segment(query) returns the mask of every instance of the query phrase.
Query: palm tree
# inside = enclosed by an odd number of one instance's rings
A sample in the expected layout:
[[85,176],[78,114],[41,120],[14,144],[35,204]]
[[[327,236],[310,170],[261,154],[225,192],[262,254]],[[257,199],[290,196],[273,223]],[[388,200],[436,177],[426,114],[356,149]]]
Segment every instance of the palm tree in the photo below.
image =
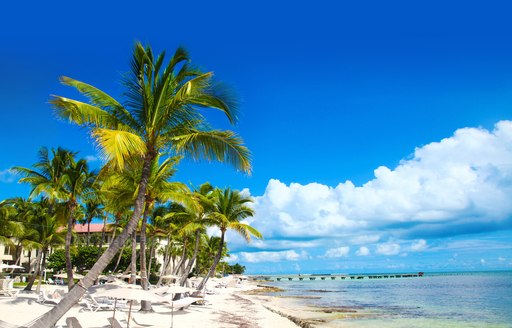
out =
[[12,238],[21,235],[23,232],[23,225],[15,220],[17,216],[17,211],[10,201],[2,201],[0,204],[0,244],[3,244],[7,246],[13,244]]
[[195,235],[194,249],[193,254],[183,272],[180,281],[180,285],[185,285],[187,279],[197,258],[201,237],[201,233],[205,233],[208,215],[214,205],[212,199],[214,188],[208,183],[204,183],[189,196],[196,202],[196,205],[191,207],[187,207],[184,214],[189,218],[182,229],[182,233],[194,233]]
[[67,230],[65,246],[66,260],[66,267],[68,283],[68,289],[72,288],[74,284],[73,275],[73,268],[71,260],[71,243],[74,224],[76,223],[75,211],[79,205],[79,200],[85,196],[85,194],[92,191],[92,187],[95,177],[94,173],[89,172],[87,161],[83,159],[76,161],[75,160],[73,155],[69,160],[69,164],[65,171],[63,178],[64,183],[63,186],[65,194],[64,199],[66,202],[67,218]]
[[30,291],[36,279],[40,278],[41,272],[44,272],[46,261],[46,257],[49,249],[57,245],[61,245],[64,241],[65,230],[62,230],[57,218],[56,215],[51,213],[50,208],[52,204],[46,199],[42,199],[41,201],[32,203],[32,207],[25,213],[26,217],[26,229],[30,231],[33,237],[32,242],[38,246],[38,252],[36,260],[35,272],[31,277],[25,289]]
[[197,288],[198,290],[202,290],[211,275],[212,275],[220,260],[224,246],[224,242],[225,234],[228,229],[232,230],[236,232],[249,242],[251,239],[251,235],[257,238],[262,238],[261,233],[253,227],[248,224],[240,222],[241,220],[254,215],[254,210],[246,205],[252,202],[252,199],[243,195],[238,191],[233,191],[228,188],[223,191],[219,190],[215,190],[214,207],[213,213],[210,214],[210,218],[219,229],[221,232],[221,239],[219,248],[210,269]]
[[89,104],[55,95],[51,101],[60,117],[89,128],[106,158],[116,167],[122,169],[125,162],[137,157],[143,161],[141,178],[132,216],[127,226],[100,258],[82,281],[80,288],[73,288],[59,304],[31,325],[42,328],[54,325],[80,298],[115,255],[135,228],[142,213],[151,167],[158,154],[167,149],[197,159],[202,158],[229,162],[245,172],[250,172],[249,150],[242,145],[241,139],[232,132],[206,129],[205,118],[199,113],[199,108],[215,108],[221,110],[232,123],[236,122],[233,99],[212,80],[213,73],[204,73],[190,66],[188,56],[184,49],[179,48],[164,69],[165,54],[154,57],[152,49],[136,43],[131,64],[131,73],[124,79],[126,100],[124,105],[102,91],[88,84],[66,77],[60,79],[63,83],[74,87],[89,99]]
[[83,220],[83,224],[87,224],[87,234],[86,245],[89,246],[90,242],[90,225],[93,219],[94,218],[98,218],[103,216],[103,207],[101,203],[97,197],[93,197],[91,198],[86,200],[85,203],[85,215]]
[[28,183],[33,187],[30,197],[36,197],[42,194],[48,197],[50,203],[49,206],[50,216],[54,213],[55,201],[63,200],[66,201],[67,231],[65,247],[66,259],[66,265],[68,280],[68,288],[71,289],[74,284],[71,259],[71,246],[72,232],[75,219],[75,210],[78,205],[78,199],[90,183],[91,177],[85,160],[75,161],[74,156],[77,154],[59,147],[57,150],[52,149],[52,159],[50,159],[47,148],[42,148],[39,152],[40,161],[33,165],[34,169],[19,167],[14,167],[13,171],[23,176],[19,181],[21,183]]

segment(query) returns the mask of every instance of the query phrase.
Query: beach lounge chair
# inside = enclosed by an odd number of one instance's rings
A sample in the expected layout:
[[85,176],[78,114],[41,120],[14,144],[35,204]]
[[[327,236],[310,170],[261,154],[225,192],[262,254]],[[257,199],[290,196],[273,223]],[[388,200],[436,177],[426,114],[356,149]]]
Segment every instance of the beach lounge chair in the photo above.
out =
[[0,295],[11,297],[16,297],[19,290],[14,288],[13,285],[14,280],[12,279],[0,279]]
[[95,298],[94,296],[90,295],[89,294],[90,297],[91,305],[94,310],[93,311],[95,312],[99,310],[114,310],[114,304],[111,302],[106,302],[105,299],[99,298]]
[[46,290],[45,289],[41,289],[38,300],[39,303],[43,304],[47,303],[58,304],[61,300],[61,298],[50,298],[47,294]]
[[192,304],[200,300],[200,299],[193,297],[186,297],[181,299],[173,301],[169,301],[169,303],[171,306],[173,310],[182,310],[188,307]]
[[68,317],[67,319],[66,317],[66,322],[67,328],[83,328],[82,326],[76,317]]

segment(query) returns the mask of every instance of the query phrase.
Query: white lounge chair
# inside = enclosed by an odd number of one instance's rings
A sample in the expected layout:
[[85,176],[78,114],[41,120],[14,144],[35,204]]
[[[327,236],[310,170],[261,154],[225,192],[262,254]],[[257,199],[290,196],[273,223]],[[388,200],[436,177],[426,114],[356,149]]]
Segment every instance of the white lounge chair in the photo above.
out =
[[107,302],[102,299],[95,298],[94,296],[90,295],[89,294],[90,297],[91,305],[93,309],[94,313],[95,312],[99,310],[114,310],[114,304],[111,302]]
[[16,297],[19,290],[14,288],[13,285],[14,280],[12,279],[0,279],[0,295],[2,295],[12,297]]
[[50,298],[47,294],[45,289],[41,289],[38,300],[39,303],[44,304],[46,303],[59,304],[62,298]]
[[181,299],[173,301],[168,301],[168,302],[171,306],[173,310],[182,310],[188,307],[194,303],[200,300],[200,299],[193,297],[186,297]]

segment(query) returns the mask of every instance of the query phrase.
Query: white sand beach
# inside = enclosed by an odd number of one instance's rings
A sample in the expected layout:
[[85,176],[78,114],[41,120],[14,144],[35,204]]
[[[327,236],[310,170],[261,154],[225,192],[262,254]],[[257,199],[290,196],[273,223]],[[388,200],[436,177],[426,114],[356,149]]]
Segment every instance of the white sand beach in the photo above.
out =
[[[253,283],[245,282],[242,287],[215,288],[215,294],[205,296],[205,305],[194,305],[182,310],[174,310],[173,321],[173,327],[201,328],[206,327],[284,327],[298,327],[295,323],[267,308],[273,298],[245,294],[244,291],[257,288]],[[41,304],[37,302],[38,297],[35,292],[29,293],[19,292],[17,297],[0,297],[0,319],[12,324],[23,325],[31,322],[51,309],[55,305],[47,304]],[[82,305],[76,304],[59,321],[56,327],[66,327],[66,317],[76,317],[84,328],[111,327],[107,319],[113,315],[113,311],[107,310],[101,310],[93,312],[84,309]],[[167,303],[153,304],[154,312],[149,314],[137,313],[141,305],[134,305],[132,312],[137,324],[132,323],[130,327],[153,327],[171,327],[171,308]],[[116,316],[125,327],[128,309],[116,310]],[[42,285],[41,287],[51,292],[59,286]]]

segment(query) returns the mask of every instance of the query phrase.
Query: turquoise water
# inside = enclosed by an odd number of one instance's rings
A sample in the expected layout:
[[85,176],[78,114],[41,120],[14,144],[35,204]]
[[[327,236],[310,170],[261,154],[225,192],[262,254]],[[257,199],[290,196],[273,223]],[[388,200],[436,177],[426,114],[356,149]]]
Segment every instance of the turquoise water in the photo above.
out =
[[369,313],[368,317],[333,321],[331,325],[342,327],[512,327],[512,272],[477,272],[460,274],[427,274],[423,277],[409,278],[370,279],[366,278],[359,280],[332,280],[328,277],[323,281],[318,277],[313,281],[307,279],[299,281],[297,277],[292,281],[285,280],[268,283],[286,290],[279,295],[290,296],[320,297],[316,299],[304,299],[298,300],[306,305],[325,307],[350,307],[359,312]]

